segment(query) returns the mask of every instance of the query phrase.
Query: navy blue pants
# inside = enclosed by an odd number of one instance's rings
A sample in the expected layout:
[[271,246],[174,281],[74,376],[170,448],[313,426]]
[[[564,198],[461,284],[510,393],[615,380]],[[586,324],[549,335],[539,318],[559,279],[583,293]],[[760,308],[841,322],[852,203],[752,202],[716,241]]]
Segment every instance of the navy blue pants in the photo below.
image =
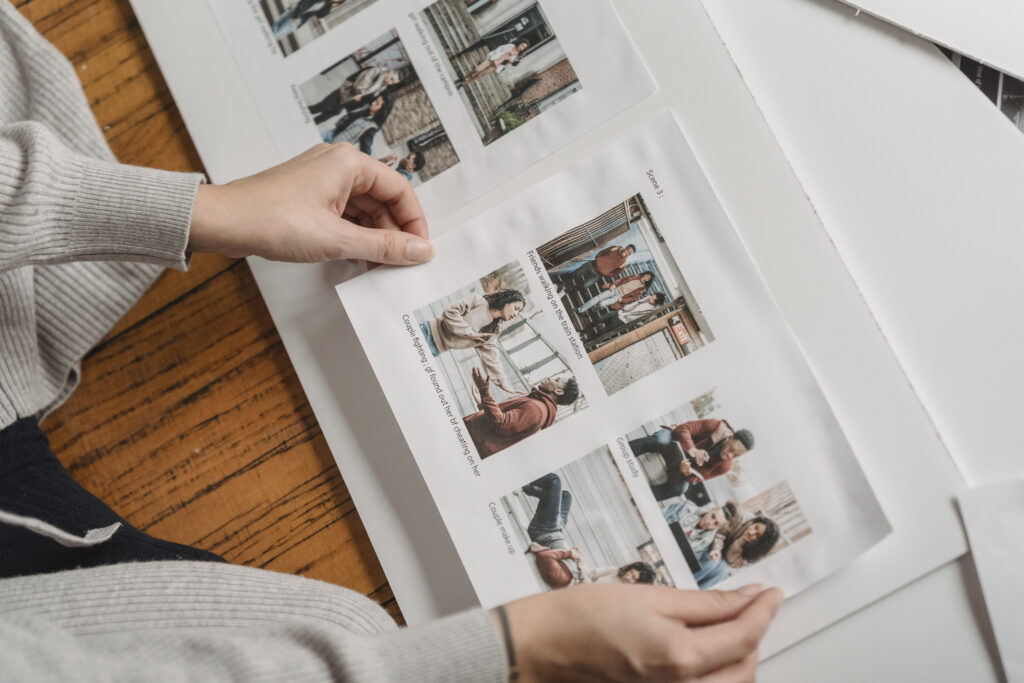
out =
[[49,538],[17,526],[0,523],[0,578],[52,572],[79,567],[89,567],[133,561],[170,560],[224,560],[215,554],[187,546],[156,539],[129,525],[104,503],[80,486],[65,470],[51,449],[47,438],[33,419],[22,419],[0,432],[0,510],[42,520],[72,534],[83,536],[88,530],[122,522],[122,527],[108,540],[92,547],[78,548],[66,547]]

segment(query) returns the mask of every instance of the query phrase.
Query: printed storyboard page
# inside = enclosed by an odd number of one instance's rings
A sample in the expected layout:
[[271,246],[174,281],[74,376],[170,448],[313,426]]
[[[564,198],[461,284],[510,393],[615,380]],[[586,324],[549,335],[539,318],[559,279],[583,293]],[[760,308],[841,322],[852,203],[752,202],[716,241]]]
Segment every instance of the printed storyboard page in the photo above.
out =
[[381,268],[339,285],[337,289],[483,604],[492,605],[532,593],[589,581],[654,582],[681,587],[731,587],[762,581],[795,593],[838,569],[884,537],[891,529],[809,367],[708,183],[672,115],[665,112],[639,132],[447,233],[437,241],[438,257],[430,264],[409,269]]
[[413,183],[429,217],[447,214],[653,92],[656,86],[609,1],[586,2],[586,9],[571,0],[504,0],[468,3],[464,0],[249,0],[210,0],[210,6],[246,80],[283,161],[319,142],[348,142],[393,166]]

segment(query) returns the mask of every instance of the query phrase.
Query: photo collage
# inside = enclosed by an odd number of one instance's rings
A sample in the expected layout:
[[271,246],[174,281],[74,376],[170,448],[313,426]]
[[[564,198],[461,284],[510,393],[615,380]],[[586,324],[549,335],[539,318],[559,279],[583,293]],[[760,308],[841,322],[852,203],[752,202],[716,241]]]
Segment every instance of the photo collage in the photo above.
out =
[[[349,143],[395,169],[417,187],[460,163],[460,155],[447,127],[461,123],[443,120],[422,81],[405,40],[426,40],[436,63],[431,67],[420,62],[421,68],[442,71],[484,147],[526,125],[583,88],[541,4],[535,0],[497,0],[491,1],[439,0],[418,11],[415,33],[404,22],[379,35],[364,36],[293,87],[301,99],[308,125],[324,143]],[[269,31],[283,59],[289,59],[382,0],[258,0],[263,32]]]
[[[578,372],[594,372],[608,397],[713,343],[716,339],[642,195],[633,195],[588,221],[558,235],[535,249],[534,272],[552,295],[537,292],[520,261],[512,261],[413,313],[419,335],[443,378],[479,458],[486,465],[494,456],[588,408],[589,400],[581,391]],[[667,414],[640,425],[619,439],[646,482],[642,493],[662,515],[646,522],[608,446],[590,453],[568,465],[525,483],[501,498],[500,507],[522,559],[520,570],[532,574],[541,590],[588,582],[613,581],[675,585],[647,525],[659,524],[668,529],[699,588],[710,588],[805,537],[813,531],[795,496],[773,462],[771,443],[757,448],[756,429],[720,403],[714,388]],[[573,357],[549,320],[554,314],[569,323],[584,352]]]

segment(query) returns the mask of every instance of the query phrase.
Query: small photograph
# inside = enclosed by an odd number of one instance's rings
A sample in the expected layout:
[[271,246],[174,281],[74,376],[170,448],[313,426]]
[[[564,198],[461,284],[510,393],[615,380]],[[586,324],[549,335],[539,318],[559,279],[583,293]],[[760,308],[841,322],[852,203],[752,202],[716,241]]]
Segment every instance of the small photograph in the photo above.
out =
[[621,202],[593,219],[562,234],[539,247],[537,252],[577,333],[607,392],[612,394],[714,341],[714,337],[695,299],[647,208],[642,196],[637,194]]
[[290,55],[378,0],[260,0],[259,4],[284,57]]
[[628,434],[629,445],[646,476],[652,492],[700,588],[707,589],[809,535],[813,531],[787,482],[779,480],[764,455],[750,454],[755,448],[755,438],[750,429],[734,427],[728,420],[728,412],[718,404],[713,390],[664,416]]
[[484,145],[488,145],[550,109],[583,88],[538,2],[526,0],[438,0],[422,11],[422,19],[443,63],[467,110]]
[[674,585],[655,544],[608,449],[603,447],[564,468],[545,475],[502,498],[501,507],[509,520],[514,542],[523,550],[524,570],[532,572],[541,592],[582,583],[605,582]]
[[939,45],[940,50],[976,85],[983,95],[999,108],[1021,132],[1024,132],[1024,82],[968,57],[951,51]]
[[565,357],[542,332],[544,312],[533,303],[526,276],[518,262],[512,262],[416,312],[415,317],[429,353],[434,357],[436,369],[447,379],[455,404],[481,459],[485,459],[588,407]]
[[330,143],[347,142],[393,167],[416,187],[458,163],[459,159],[396,31],[392,30],[322,71],[298,87],[323,141]]

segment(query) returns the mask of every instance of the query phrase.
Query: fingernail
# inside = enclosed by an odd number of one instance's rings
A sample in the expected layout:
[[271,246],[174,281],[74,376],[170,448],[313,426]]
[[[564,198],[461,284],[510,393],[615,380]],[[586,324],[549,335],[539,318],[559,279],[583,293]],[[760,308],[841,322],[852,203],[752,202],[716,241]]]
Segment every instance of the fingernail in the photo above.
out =
[[737,593],[746,597],[752,597],[761,593],[764,589],[764,584],[760,583],[756,583],[752,584],[749,584],[737,589]]
[[418,263],[430,261],[434,256],[435,251],[433,245],[429,241],[417,238],[407,240],[406,255],[407,260]]

